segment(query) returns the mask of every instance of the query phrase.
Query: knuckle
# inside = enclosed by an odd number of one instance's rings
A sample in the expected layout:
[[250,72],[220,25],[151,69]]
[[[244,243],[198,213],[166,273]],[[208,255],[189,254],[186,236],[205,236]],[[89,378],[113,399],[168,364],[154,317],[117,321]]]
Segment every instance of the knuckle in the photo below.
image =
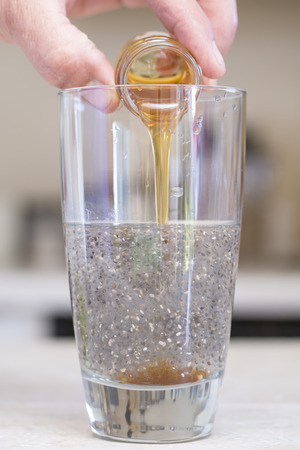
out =
[[58,49],[52,52],[47,56],[45,61],[48,75],[49,79],[47,81],[55,85],[60,88],[65,88],[70,81],[73,72],[77,73],[76,72],[77,66],[77,62],[71,52],[66,49]]
[[85,63],[85,53],[74,51],[71,45],[56,49],[47,55],[44,61],[45,73],[44,77],[48,83],[63,89],[84,84],[88,81],[87,65]]

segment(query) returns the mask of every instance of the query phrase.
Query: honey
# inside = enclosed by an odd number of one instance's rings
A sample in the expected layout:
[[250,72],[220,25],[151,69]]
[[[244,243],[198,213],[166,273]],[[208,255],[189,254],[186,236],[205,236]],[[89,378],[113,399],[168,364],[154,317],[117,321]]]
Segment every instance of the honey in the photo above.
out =
[[197,370],[191,367],[186,367],[178,369],[167,361],[162,359],[158,359],[155,364],[147,366],[142,370],[123,372],[118,375],[117,380],[124,384],[153,385],[160,385],[162,386],[196,382],[207,377],[209,375],[203,370]]
[[[148,33],[132,39],[122,48],[116,67],[116,83],[118,87],[120,97],[130,111],[141,119],[147,128],[151,139],[154,163],[155,203],[156,221],[158,225],[167,224],[169,219],[169,164],[172,135],[176,129],[178,123],[187,109],[187,101],[184,94],[184,87],[180,90],[174,89],[174,85],[199,85],[201,81],[201,70],[193,56],[178,42],[167,34],[159,33]],[[197,370],[189,366],[178,368],[165,359],[160,359],[142,369],[134,371],[122,371],[116,378],[122,383],[145,385],[172,385],[197,382],[209,375],[203,370]]]
[[183,94],[178,96],[176,90],[172,89],[172,85],[183,85],[192,84],[199,85],[201,81],[201,70],[193,56],[178,42],[167,34],[159,33],[146,33],[130,40],[123,48],[116,67],[116,80],[121,98],[129,110],[141,119],[148,129],[152,144],[154,163],[155,198],[156,220],[158,224],[168,224],[169,212],[169,165],[171,140],[178,123],[186,109],[186,101]]

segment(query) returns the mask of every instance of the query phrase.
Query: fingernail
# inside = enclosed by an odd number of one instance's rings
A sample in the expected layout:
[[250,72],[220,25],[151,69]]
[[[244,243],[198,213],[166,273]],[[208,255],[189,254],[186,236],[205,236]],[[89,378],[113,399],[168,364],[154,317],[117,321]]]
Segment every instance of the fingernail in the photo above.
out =
[[213,52],[216,60],[218,64],[224,68],[225,70],[225,63],[223,58],[216,44],[215,40],[213,40],[212,43]]
[[110,86],[111,84],[111,86],[115,85],[114,79],[113,81],[112,79],[109,83],[108,80],[103,81],[105,82],[101,82],[98,80],[92,80],[90,81],[85,85],[89,87],[90,86],[92,87],[97,86],[101,86],[105,85]]
[[[83,99],[95,108],[99,110],[104,113],[109,113],[114,111],[118,107],[120,100],[116,90],[114,87],[97,84],[92,84],[91,82],[86,85],[92,88],[84,90],[82,95]],[[94,87],[97,89],[92,89]],[[99,89],[96,87],[99,86]]]

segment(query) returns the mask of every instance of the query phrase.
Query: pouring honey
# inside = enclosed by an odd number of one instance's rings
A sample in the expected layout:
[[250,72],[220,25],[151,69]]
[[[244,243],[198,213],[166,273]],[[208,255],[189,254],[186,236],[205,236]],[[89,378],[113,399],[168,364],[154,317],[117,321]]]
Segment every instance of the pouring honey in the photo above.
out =
[[[131,39],[121,50],[116,67],[116,83],[118,87],[120,97],[130,111],[141,119],[148,129],[152,145],[154,162],[155,198],[156,221],[159,225],[168,223],[169,213],[169,165],[171,141],[174,132],[187,107],[187,102],[184,95],[184,89],[179,95],[176,90],[172,89],[172,85],[199,85],[201,81],[201,70],[195,59],[186,48],[167,34],[150,32]],[[136,85],[131,90],[130,85]]]

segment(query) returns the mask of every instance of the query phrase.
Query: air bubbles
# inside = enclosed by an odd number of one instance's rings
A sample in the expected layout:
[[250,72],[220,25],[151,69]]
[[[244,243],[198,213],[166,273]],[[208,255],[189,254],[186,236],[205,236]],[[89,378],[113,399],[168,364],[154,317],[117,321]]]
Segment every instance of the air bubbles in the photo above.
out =
[[219,103],[221,101],[221,97],[218,95],[216,95],[215,98],[215,102]]
[[233,111],[236,111],[237,109],[237,105],[233,105],[232,107]]
[[120,125],[116,122],[114,121],[112,125],[112,131],[119,131],[121,130]]
[[178,186],[171,188],[171,195],[174,197],[178,198],[182,197],[183,193],[183,188],[179,186]]
[[112,130],[113,137],[113,141],[114,145],[118,144],[119,138],[119,136],[121,129],[118,123],[117,122],[113,122],[111,132]]
[[225,110],[223,113],[223,118],[226,118],[227,116],[227,112]]
[[197,135],[201,132],[203,119],[203,116],[200,116],[196,118],[193,125],[193,132],[196,136]]

